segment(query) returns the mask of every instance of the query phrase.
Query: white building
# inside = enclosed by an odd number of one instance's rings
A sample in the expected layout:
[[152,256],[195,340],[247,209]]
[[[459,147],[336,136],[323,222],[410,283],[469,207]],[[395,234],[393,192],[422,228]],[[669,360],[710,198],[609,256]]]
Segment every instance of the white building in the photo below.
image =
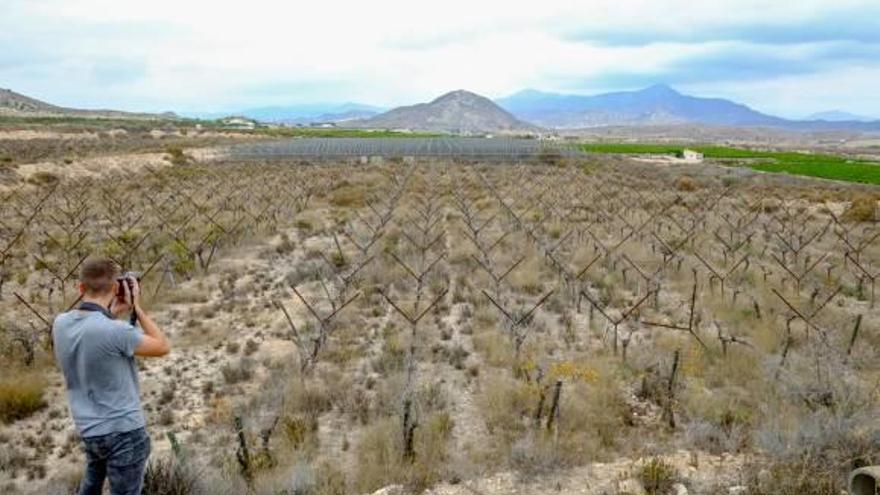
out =
[[703,154],[694,150],[688,149],[684,149],[681,156],[684,160],[694,162],[699,162],[703,160],[704,156]]
[[228,117],[220,120],[220,122],[225,129],[247,130],[251,130],[256,129],[257,125],[255,121],[242,117]]

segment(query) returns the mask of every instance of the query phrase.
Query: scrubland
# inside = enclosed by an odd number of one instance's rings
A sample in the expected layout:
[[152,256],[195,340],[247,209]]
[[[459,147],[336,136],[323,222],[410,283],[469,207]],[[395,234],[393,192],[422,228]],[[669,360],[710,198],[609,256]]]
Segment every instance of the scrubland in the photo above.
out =
[[370,163],[200,160],[163,153],[163,164],[107,173],[100,179],[55,173],[45,180],[8,179],[0,215],[0,424],[0,492],[69,493],[79,480],[82,458],[47,338],[52,316],[74,304],[76,268],[88,254],[102,253],[143,274],[147,303],[176,345],[169,358],[141,361],[142,390],[154,447],[145,493],[347,494],[352,493],[668,493],[829,494],[841,491],[850,468],[879,461],[877,318],[874,289],[880,257],[876,189],[703,165],[656,167],[619,158],[563,159],[531,163],[384,160]]

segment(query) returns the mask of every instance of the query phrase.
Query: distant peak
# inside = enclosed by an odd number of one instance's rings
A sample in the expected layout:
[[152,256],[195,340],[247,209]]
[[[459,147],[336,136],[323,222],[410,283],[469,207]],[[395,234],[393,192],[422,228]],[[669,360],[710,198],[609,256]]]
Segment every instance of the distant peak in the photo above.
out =
[[679,93],[669,85],[662,83],[658,83],[645,88],[639,92],[645,93],[661,95],[677,95],[681,93]]
[[806,117],[806,120],[822,120],[832,122],[837,122],[856,121],[867,122],[873,120],[871,117],[864,116],[841,110],[830,110],[832,111],[827,111],[816,113]]
[[446,101],[450,100],[471,99],[480,99],[484,98],[475,93],[463,89],[459,89],[447,93],[437,98],[433,101],[434,103]]
[[512,97],[519,96],[541,96],[546,94],[545,92],[532,88],[526,88],[515,93],[511,95]]

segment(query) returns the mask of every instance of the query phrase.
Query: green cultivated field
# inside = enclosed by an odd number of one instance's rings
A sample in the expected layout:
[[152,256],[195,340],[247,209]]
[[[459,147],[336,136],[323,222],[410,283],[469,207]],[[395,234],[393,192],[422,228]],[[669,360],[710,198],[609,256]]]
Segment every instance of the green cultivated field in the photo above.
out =
[[[880,163],[872,162],[833,155],[792,152],[762,151],[718,146],[687,146],[687,148],[703,153],[705,157],[730,165],[748,167],[759,171],[808,176],[836,180],[873,184],[880,184]],[[640,144],[617,143],[582,144],[581,149],[587,152],[633,154],[678,154],[686,147],[675,145]]]

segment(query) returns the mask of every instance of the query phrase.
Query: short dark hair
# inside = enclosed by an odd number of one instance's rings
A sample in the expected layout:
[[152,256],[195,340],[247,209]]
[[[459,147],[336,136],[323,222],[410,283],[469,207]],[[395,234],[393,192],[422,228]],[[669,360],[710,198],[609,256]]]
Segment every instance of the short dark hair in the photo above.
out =
[[94,258],[86,260],[80,269],[80,281],[85,287],[85,293],[92,295],[104,294],[111,290],[116,279],[120,272],[120,268],[116,263],[109,259],[103,258]]

